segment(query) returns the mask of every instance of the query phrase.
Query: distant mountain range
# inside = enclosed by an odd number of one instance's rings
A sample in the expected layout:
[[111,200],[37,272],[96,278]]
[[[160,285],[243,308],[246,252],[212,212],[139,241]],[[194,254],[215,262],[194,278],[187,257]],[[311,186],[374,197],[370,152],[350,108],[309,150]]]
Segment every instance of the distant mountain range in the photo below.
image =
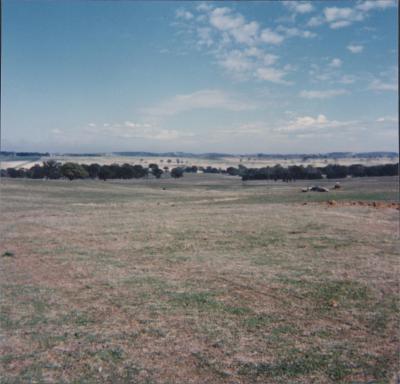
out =
[[[336,152],[312,154],[264,154],[266,153],[247,154],[210,153],[204,153],[198,154],[186,152],[165,152],[161,153],[137,151],[125,151],[121,152],[101,153],[52,153],[51,155],[60,156],[86,157],[105,156],[116,156],[139,157],[167,157],[180,158],[178,157],[191,158],[216,159],[231,157],[241,157],[265,159],[296,159],[301,158],[305,160],[308,159],[324,159],[328,158],[332,159],[355,158],[366,158],[389,157],[397,157],[400,155],[396,152],[383,151],[367,152]],[[46,157],[51,156],[48,152],[43,153],[39,152],[26,152],[0,151],[0,156],[16,158],[39,157]]]

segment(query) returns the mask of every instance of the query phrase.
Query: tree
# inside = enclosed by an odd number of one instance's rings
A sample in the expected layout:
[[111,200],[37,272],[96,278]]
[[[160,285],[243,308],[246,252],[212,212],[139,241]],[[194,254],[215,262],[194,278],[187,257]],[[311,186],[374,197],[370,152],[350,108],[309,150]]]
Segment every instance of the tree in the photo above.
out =
[[146,169],[140,165],[135,165],[133,166],[134,174],[133,178],[140,178],[144,177],[148,175],[148,169]]
[[99,179],[106,181],[106,180],[111,178],[112,174],[112,173],[109,166],[107,165],[102,165],[100,169],[98,175]]
[[62,175],[70,180],[88,178],[89,174],[82,165],[76,163],[68,162],[61,166],[61,173]]
[[122,179],[131,179],[134,177],[135,173],[133,166],[129,164],[125,163],[120,168],[117,173]]
[[171,171],[171,176],[175,178],[178,178],[183,177],[183,169],[178,167],[177,168],[173,168]]
[[366,176],[366,167],[363,165],[359,164],[349,165],[349,174],[354,177],[361,177]]
[[43,162],[43,166],[44,176],[48,178],[49,179],[58,179],[62,177],[61,169],[61,164],[58,162],[54,160],[50,160]]
[[159,168],[157,164],[151,164],[149,168],[151,169],[151,173],[158,179],[160,178],[163,173],[163,170]]
[[7,169],[7,175],[12,178],[21,178],[25,176],[25,172],[24,169],[8,168]]
[[328,179],[335,178],[344,178],[347,176],[348,172],[348,168],[349,167],[336,164],[331,164],[326,166],[326,167],[322,169],[324,173],[325,173]]
[[292,165],[294,166],[289,166],[288,170],[289,172],[289,177],[293,179],[304,179],[306,175],[304,167],[302,165],[298,166],[299,165]]
[[323,178],[321,170],[319,168],[315,168],[311,165],[308,165],[305,170],[305,178],[308,179],[321,179]]
[[112,179],[116,179],[121,178],[121,166],[120,168],[119,164],[112,164],[109,166],[110,174],[110,178]]
[[38,164],[36,164],[27,171],[27,176],[28,178],[37,179],[41,179],[45,177],[44,168]]
[[228,167],[226,170],[226,172],[230,175],[234,176],[239,175],[239,169],[238,169],[234,167]]
[[101,167],[99,164],[95,163],[91,164],[90,164],[88,168],[89,177],[94,179],[98,177]]
[[198,167],[196,166],[188,166],[184,168],[184,172],[189,173],[197,173],[198,169]]

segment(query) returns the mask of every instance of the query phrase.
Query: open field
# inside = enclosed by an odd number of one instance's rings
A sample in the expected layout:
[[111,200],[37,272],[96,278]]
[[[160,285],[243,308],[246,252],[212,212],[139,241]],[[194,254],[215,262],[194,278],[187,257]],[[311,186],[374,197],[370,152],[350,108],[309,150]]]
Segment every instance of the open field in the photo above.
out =
[[[21,179],[1,179],[0,232],[1,332],[0,383],[230,383],[394,383],[398,368],[399,324],[398,274],[399,270],[399,210],[386,204],[379,208],[346,202],[398,202],[398,178],[383,177],[340,180],[343,188],[329,193],[301,193],[299,189],[312,183],[252,182],[243,183],[239,178],[219,175],[185,175],[183,179],[112,181],[52,181]],[[332,186],[336,180],[321,180],[318,184]],[[338,204],[328,205],[327,200],[335,200]]]
[[[232,166],[236,168],[239,164],[251,168],[258,168],[280,164],[285,167],[296,165],[323,167],[329,164],[338,164],[343,165],[362,164],[367,166],[396,163],[399,161],[398,157],[357,158],[352,157],[335,159],[334,158],[320,159],[312,159],[304,160],[303,158],[289,159],[258,158],[253,156],[241,156],[223,157],[214,159],[186,157],[132,156],[124,156],[108,155],[106,156],[53,156],[51,158],[62,163],[69,162],[74,162],[82,164],[86,164],[97,163],[101,165],[120,164],[127,163],[133,165],[138,164],[145,166],[151,164],[156,164],[161,168],[166,166],[170,167],[183,166],[192,166],[205,167],[210,166],[225,169]],[[0,163],[0,169],[13,168],[23,168],[28,169],[37,164],[42,164],[42,162],[51,159],[48,157],[44,157],[40,159],[30,160],[11,160],[4,158]]]

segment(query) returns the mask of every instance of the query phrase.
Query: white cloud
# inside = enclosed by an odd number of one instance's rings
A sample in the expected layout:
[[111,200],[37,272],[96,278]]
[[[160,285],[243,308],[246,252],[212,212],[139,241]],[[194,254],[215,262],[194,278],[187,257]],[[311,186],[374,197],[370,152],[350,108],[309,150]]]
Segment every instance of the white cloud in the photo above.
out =
[[369,89],[380,91],[398,91],[398,66],[392,66],[387,69],[383,71],[378,74],[379,77],[372,77],[372,80],[369,85]]
[[346,27],[351,25],[351,22],[347,20],[340,20],[342,21],[337,21],[330,24],[330,28],[333,29],[338,29]]
[[286,71],[274,68],[268,67],[262,67],[257,69],[256,74],[259,79],[275,83],[288,85],[292,83],[284,79],[287,73]]
[[126,121],[122,124],[125,126],[131,128],[150,128],[151,126],[150,124],[146,123],[135,123],[130,121]]
[[380,91],[398,91],[398,85],[397,81],[389,82],[382,81],[381,79],[375,79],[370,83],[369,87],[370,89]]
[[347,47],[348,50],[353,53],[360,53],[363,51],[364,47],[361,45],[349,44]]
[[366,0],[368,1],[358,2],[353,8],[347,7],[328,7],[324,8],[322,16],[314,16],[308,21],[307,26],[311,27],[315,27],[328,22],[330,29],[337,29],[349,26],[355,22],[363,21],[370,11],[377,10],[382,10],[396,6],[396,0]]
[[323,12],[325,17],[326,22],[330,23],[330,28],[335,29],[345,27],[351,25],[355,21],[360,21],[364,19],[363,13],[356,10],[352,8],[344,7],[346,8],[330,7],[326,7]]
[[206,12],[211,10],[212,8],[213,7],[208,4],[203,2],[204,3],[199,4],[196,8],[198,11],[202,12]]
[[[203,49],[214,58],[213,62],[217,64],[237,80],[241,81],[252,79],[263,80],[280,84],[290,84],[285,78],[287,72],[294,69],[284,63],[278,64],[279,56],[267,51],[270,46],[279,46],[288,38],[313,38],[318,35],[314,32],[296,27],[287,27],[281,24],[275,28],[264,28],[259,22],[248,20],[241,14],[228,7],[215,7],[206,2],[195,7],[196,11],[201,12],[199,20],[199,13],[194,13],[194,20],[186,24],[182,23],[176,24],[180,28],[185,28],[190,37],[197,39],[197,48]],[[313,7],[310,2],[299,2],[294,5],[286,5],[293,10],[294,14],[310,12]]]
[[385,117],[381,117],[376,120],[376,122],[384,123],[387,122],[394,123],[398,123],[398,117],[394,116],[383,116]]
[[329,64],[329,66],[333,68],[337,68],[341,67],[342,63],[342,60],[338,58],[334,58]]
[[288,128],[291,129],[295,129],[314,126],[324,124],[328,121],[325,115],[321,114],[314,118],[309,116],[299,117],[294,120],[289,126]]
[[267,28],[263,30],[260,37],[261,41],[262,41],[268,44],[278,45],[282,43],[284,40],[284,36],[275,32],[268,28]]
[[345,121],[329,120],[324,114],[320,114],[316,117],[308,116],[300,116],[293,120],[286,122],[281,123],[277,130],[279,132],[285,132],[299,134],[326,133],[333,129],[353,126],[358,122],[354,121]]
[[302,30],[298,28],[294,27],[291,28],[282,26],[278,26],[277,31],[282,32],[288,37],[292,37],[313,38],[317,36],[315,33],[307,30]]
[[194,15],[192,13],[181,8],[179,9],[177,9],[175,14],[177,18],[183,19],[185,20],[189,20],[193,19]]
[[237,42],[242,43],[249,44],[249,45],[254,43],[256,38],[257,38],[259,29],[259,24],[255,21],[248,23],[244,24],[240,27],[232,30],[231,32],[232,36],[236,39]]
[[337,81],[342,84],[353,84],[356,80],[356,78],[354,76],[350,75],[342,75]]
[[273,65],[278,61],[279,56],[268,53],[256,47],[252,47],[244,50],[237,49],[230,51],[226,51],[219,55],[218,64],[225,69],[237,79],[240,80],[248,79],[253,77],[264,80],[283,84],[284,82],[283,77],[289,68],[281,70],[269,67]]
[[367,0],[356,5],[356,8],[362,11],[366,12],[375,9],[384,9],[394,7],[396,6],[396,1],[394,0]]
[[198,39],[199,37],[198,44],[201,45],[205,45],[208,47],[212,45],[214,43],[211,32],[211,28],[205,27],[200,27],[197,29]]
[[234,14],[230,8],[225,7],[221,8],[216,8],[210,11],[209,17],[209,21],[212,26],[218,30],[228,33],[231,36],[239,43],[245,44],[249,45],[254,44],[258,36],[259,28],[259,24],[255,21],[247,23],[244,17],[240,14]]
[[295,13],[305,14],[306,13],[312,12],[314,9],[313,5],[309,2],[289,1],[283,1],[283,4],[290,10]]
[[268,66],[273,64],[277,61],[279,57],[277,55],[271,54],[264,54],[262,57],[263,63]]
[[217,8],[211,11],[210,16],[210,21],[211,25],[220,30],[224,31],[228,31],[237,28],[241,26],[245,23],[243,16],[239,15],[231,15],[231,9],[226,7],[221,8]]
[[167,141],[193,137],[195,135],[191,132],[186,132],[163,128],[155,127],[147,123],[139,123],[130,121],[126,121],[122,123],[104,124],[101,126],[94,126],[88,125],[85,130],[86,133],[91,134],[96,133],[96,135],[104,136],[108,138],[117,138],[126,140],[133,139],[145,139],[152,140]]
[[146,115],[154,117],[157,116],[171,116],[192,110],[203,109],[217,109],[233,111],[240,111],[254,109],[254,105],[236,98],[220,90],[205,89],[189,94],[179,94],[169,99],[162,102],[157,106],[144,109],[143,111]]
[[226,53],[218,62],[220,65],[229,71],[236,72],[241,72],[241,73],[249,71],[255,65],[249,59],[246,54],[239,50],[234,50]]
[[324,23],[324,19],[322,17],[318,16],[314,16],[308,21],[307,26],[312,27],[316,27],[322,25]]
[[323,10],[325,17],[325,18],[328,22],[332,22],[340,20],[350,20],[354,18],[355,16],[355,12],[352,8],[348,8],[328,7]]
[[343,95],[348,93],[346,90],[342,89],[332,89],[330,90],[321,90],[323,91],[317,90],[304,90],[300,92],[300,97],[310,99],[324,99],[331,98],[336,96]]

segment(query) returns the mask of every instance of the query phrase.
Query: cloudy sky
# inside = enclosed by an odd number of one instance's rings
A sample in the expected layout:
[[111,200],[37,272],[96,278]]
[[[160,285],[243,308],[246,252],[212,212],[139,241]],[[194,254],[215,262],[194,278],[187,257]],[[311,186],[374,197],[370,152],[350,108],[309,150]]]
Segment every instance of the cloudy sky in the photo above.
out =
[[38,1],[4,0],[3,5],[2,129],[2,149],[76,152],[129,150],[252,153],[307,153],[337,151],[397,150],[398,101],[397,0],[220,2]]

